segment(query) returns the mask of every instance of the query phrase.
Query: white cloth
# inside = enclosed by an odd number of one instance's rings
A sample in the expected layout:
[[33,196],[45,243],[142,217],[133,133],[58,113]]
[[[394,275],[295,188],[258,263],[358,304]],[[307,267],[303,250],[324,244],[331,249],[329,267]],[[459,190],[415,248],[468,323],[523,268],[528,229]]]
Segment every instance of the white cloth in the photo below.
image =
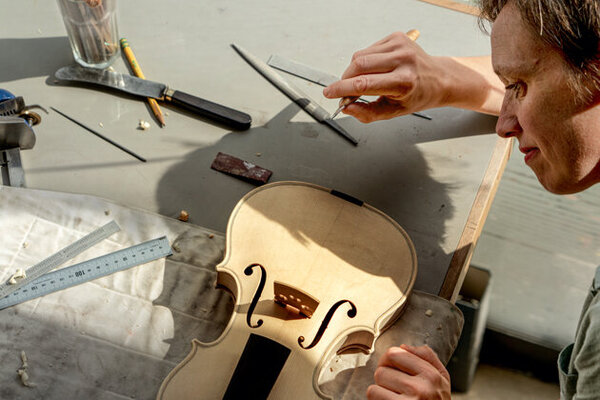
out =
[[[26,269],[113,219],[120,225],[120,231],[66,263],[63,267],[161,236],[166,235],[175,250],[173,256],[136,267],[8,308],[0,311],[0,399],[153,399],[165,376],[187,355],[194,337],[206,343],[217,338],[231,317],[232,301],[225,292],[214,288],[216,266],[222,259],[225,242],[223,234],[141,210],[128,208],[97,197],[0,186],[0,281],[6,281],[18,267]],[[427,343],[438,352],[443,362],[448,361],[457,343],[462,325],[462,316],[455,306],[437,297],[416,292],[411,297],[403,317],[378,339],[375,353],[369,356],[359,355],[335,356],[322,378],[324,390],[344,399],[363,398],[378,357],[389,345],[402,343],[415,344]],[[29,379],[36,387],[23,387],[16,372],[22,367],[21,350],[27,354]],[[433,316],[424,315],[427,309],[433,310]]]

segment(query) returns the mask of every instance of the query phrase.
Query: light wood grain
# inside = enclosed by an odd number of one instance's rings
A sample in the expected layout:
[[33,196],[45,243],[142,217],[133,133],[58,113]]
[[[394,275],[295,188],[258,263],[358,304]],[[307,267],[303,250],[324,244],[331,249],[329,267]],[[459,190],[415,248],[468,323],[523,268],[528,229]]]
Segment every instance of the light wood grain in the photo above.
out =
[[483,178],[456,249],[452,258],[444,281],[438,295],[453,302],[455,302],[467,272],[470,261],[478,239],[482,230],[502,175],[512,150],[513,143],[513,139],[508,139],[498,138],[485,174]]
[[[232,213],[228,226],[226,252],[223,262],[217,266],[218,283],[232,293],[235,299],[235,311],[224,333],[213,343],[202,343],[194,339],[192,353],[164,380],[158,399],[181,399],[199,396],[204,399],[222,399],[241,355],[251,333],[268,338],[291,350],[268,399],[289,399],[292,392],[297,399],[328,398],[318,387],[318,378],[324,365],[340,348],[367,351],[372,348],[375,338],[398,317],[414,284],[417,270],[416,251],[406,232],[389,217],[368,205],[349,202],[316,185],[296,182],[279,182],[253,190],[240,201]],[[274,301],[274,281],[301,290],[319,302],[311,318],[291,312]],[[313,348],[308,348],[332,306],[342,300],[351,301],[357,309],[356,317],[348,317],[349,303],[344,303],[337,309],[320,339]],[[265,270],[266,281],[263,292],[250,318],[252,325],[260,325],[250,329],[246,321],[262,274],[257,267],[250,275],[244,273],[246,266],[259,263]],[[297,340],[300,336],[307,338],[302,347]]]
[[479,16],[479,8],[471,5],[458,2],[450,0],[420,0],[420,1],[428,3],[453,10],[476,16]]

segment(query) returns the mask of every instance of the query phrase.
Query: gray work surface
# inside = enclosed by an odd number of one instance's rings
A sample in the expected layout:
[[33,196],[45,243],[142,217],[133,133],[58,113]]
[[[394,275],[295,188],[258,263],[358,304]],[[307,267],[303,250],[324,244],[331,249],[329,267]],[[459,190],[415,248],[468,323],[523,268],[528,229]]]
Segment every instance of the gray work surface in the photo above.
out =
[[[192,223],[224,233],[230,211],[241,197],[254,186],[210,169],[210,165],[219,150],[274,171],[271,181],[300,180],[334,188],[358,198],[387,213],[406,229],[417,249],[419,272],[415,289],[438,294],[495,145],[494,118],[467,111],[448,108],[426,111],[434,119],[430,121],[411,115],[366,126],[349,117],[339,118],[339,123],[361,142],[356,148],[303,112],[240,58],[229,45],[234,42],[266,61],[271,54],[278,54],[339,76],[345,70],[352,54],[396,30],[420,29],[419,45],[434,55],[480,55],[489,53],[489,38],[479,31],[475,17],[413,0],[364,2],[360,1],[251,2],[229,1],[120,1],[119,6],[119,34],[128,39],[147,79],[168,83],[172,87],[248,113],[253,119],[252,129],[238,133],[165,105],[166,127],[161,129],[154,123],[145,100],[89,86],[56,84],[53,74],[57,68],[74,62],[56,2],[27,0],[3,3],[3,22],[0,28],[0,86],[24,97],[27,103],[56,108],[148,159],[147,163],[140,162],[51,111],[36,128],[37,140],[35,147],[22,153],[27,187],[100,196],[127,205],[174,217],[186,209]],[[286,76],[331,113],[336,109],[337,101],[325,99],[319,86]],[[152,122],[147,132],[136,129],[140,118]],[[121,57],[113,66],[118,72],[129,73]]]

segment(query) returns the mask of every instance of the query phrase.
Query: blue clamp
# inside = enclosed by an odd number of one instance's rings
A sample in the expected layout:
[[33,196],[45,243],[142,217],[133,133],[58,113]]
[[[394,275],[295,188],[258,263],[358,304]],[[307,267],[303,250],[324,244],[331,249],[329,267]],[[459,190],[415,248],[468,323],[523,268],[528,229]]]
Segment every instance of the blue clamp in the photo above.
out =
[[14,99],[15,97],[16,96],[9,91],[4,89],[0,89],[0,102],[2,102],[6,100]]

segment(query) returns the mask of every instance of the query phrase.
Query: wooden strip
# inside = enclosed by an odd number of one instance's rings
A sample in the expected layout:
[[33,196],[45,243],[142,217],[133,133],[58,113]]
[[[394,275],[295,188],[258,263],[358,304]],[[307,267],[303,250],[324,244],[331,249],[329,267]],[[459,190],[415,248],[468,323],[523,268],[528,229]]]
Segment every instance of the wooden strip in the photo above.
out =
[[479,8],[475,6],[471,5],[450,0],[420,0],[420,1],[432,4],[438,6],[450,9],[456,11],[476,16],[479,16]]
[[467,272],[474,249],[483,227],[504,170],[511,153],[513,145],[513,139],[508,140],[498,137],[491,158],[474,201],[462,234],[450,263],[445,279],[439,292],[439,296],[449,300],[455,302]]

